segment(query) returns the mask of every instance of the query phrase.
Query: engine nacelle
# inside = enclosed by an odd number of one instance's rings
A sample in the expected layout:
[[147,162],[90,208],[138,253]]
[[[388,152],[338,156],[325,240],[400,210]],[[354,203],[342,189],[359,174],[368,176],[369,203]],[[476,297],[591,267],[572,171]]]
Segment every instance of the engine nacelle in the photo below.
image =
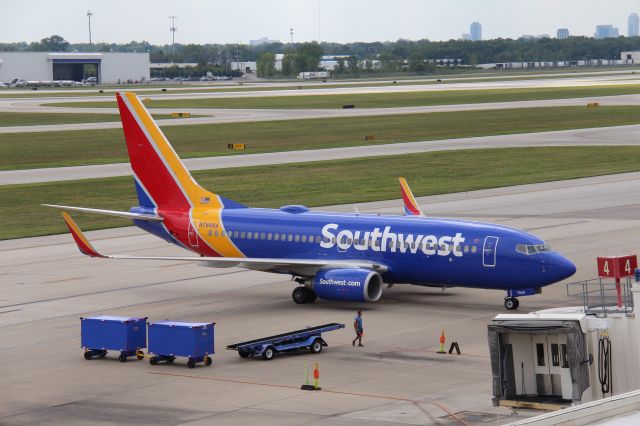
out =
[[328,269],[318,271],[313,281],[313,289],[318,297],[327,300],[345,301],[374,302],[380,299],[383,289],[383,281],[381,276],[376,272],[366,269],[350,268],[348,269]]

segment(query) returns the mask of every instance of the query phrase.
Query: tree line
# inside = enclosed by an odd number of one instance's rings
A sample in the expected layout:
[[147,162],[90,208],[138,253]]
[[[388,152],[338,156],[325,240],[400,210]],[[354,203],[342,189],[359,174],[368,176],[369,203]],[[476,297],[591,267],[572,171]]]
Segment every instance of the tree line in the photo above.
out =
[[[151,62],[161,62],[194,63],[203,68],[211,64],[224,68],[230,62],[257,61],[261,75],[269,77],[278,73],[289,76],[304,71],[318,70],[318,62],[322,55],[339,55],[338,72],[366,72],[374,60],[379,64],[378,72],[395,72],[406,69],[416,72],[429,72],[435,59],[454,59],[465,65],[485,63],[546,61],[572,61],[598,59],[619,59],[621,51],[640,50],[640,37],[624,37],[601,39],[586,37],[570,37],[566,39],[545,38],[535,39],[497,39],[482,41],[454,40],[445,41],[415,40],[398,40],[394,42],[373,42],[337,43],[321,42],[286,44],[278,42],[262,44],[256,46],[240,44],[196,44],[154,45],[145,41],[121,44],[109,43],[70,43],[57,34],[36,42],[0,43],[0,51],[22,51],[149,52]],[[284,54],[281,71],[275,69],[275,54]]]

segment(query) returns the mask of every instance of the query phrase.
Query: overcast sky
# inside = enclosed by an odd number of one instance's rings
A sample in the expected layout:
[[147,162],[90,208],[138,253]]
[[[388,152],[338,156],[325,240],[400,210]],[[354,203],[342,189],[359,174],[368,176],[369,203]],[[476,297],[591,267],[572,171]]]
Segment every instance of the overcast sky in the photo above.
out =
[[640,0],[343,0],[210,0],[159,0],[149,1],[127,0],[29,0],[17,1],[1,0],[0,5],[0,42],[33,41],[55,34],[61,35],[70,42],[88,42],[87,9],[93,12],[92,25],[93,41],[118,43],[145,40],[155,44],[171,43],[169,15],[177,15],[176,43],[244,43],[264,36],[285,42],[289,40],[289,28],[294,28],[294,41],[318,40],[340,42],[365,41],[394,41],[400,38],[440,40],[456,39],[469,32],[470,22],[479,21],[483,27],[483,38],[511,37],[516,38],[524,34],[548,34],[555,37],[557,27],[568,28],[572,35],[593,35],[596,24],[612,24],[618,27],[621,35],[627,35],[627,17],[633,11],[640,13]]

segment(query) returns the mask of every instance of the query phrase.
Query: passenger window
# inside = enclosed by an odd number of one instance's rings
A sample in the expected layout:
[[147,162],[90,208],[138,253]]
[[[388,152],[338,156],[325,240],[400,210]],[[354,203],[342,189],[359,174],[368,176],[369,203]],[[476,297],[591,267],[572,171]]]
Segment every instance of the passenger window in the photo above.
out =
[[476,246],[472,246],[471,248],[471,252],[474,253],[478,252],[477,251],[477,247]]
[[301,242],[306,242],[306,235],[302,235],[301,240]]
[[335,237],[333,238],[332,239],[332,243],[335,244],[336,244],[337,241]]
[[246,234],[244,231],[240,233],[240,238],[243,239],[244,239]]
[[[219,231],[217,230],[216,229],[214,233],[215,237],[218,237],[219,235]],[[210,230],[210,234],[211,236],[211,232]]]
[[566,344],[562,344],[560,345],[561,355],[561,367],[564,368],[569,368],[568,358],[567,351],[567,346]]
[[319,236],[317,236],[315,237],[316,243],[320,243],[321,241],[321,237]]
[[261,240],[265,240],[266,236],[265,233],[261,233],[260,238]]
[[551,344],[551,346],[552,366],[556,366],[554,367],[560,366],[560,364],[559,349],[558,344]]
[[212,236],[212,232],[210,229],[208,232],[209,237],[210,236]]
[[539,366],[545,366],[545,357],[544,352],[545,352],[543,343],[538,343],[536,344],[537,364]]
[[312,243],[314,241],[314,237],[311,235],[309,235],[308,238],[308,242]]
[[465,245],[463,251],[464,249],[464,253],[468,253],[469,251],[469,246],[467,245]]
[[290,242],[293,241],[293,236],[292,234],[288,234],[288,238],[286,239]]
[[274,234],[274,240],[279,241],[280,237],[280,234],[276,234],[278,233]]
[[299,242],[300,240],[300,236],[296,234],[295,237],[295,242]]
[[273,233],[272,235],[272,233],[268,233],[267,236],[267,240],[272,240]]
[[223,237],[227,236],[226,230],[225,232],[224,229],[221,233],[222,238]]

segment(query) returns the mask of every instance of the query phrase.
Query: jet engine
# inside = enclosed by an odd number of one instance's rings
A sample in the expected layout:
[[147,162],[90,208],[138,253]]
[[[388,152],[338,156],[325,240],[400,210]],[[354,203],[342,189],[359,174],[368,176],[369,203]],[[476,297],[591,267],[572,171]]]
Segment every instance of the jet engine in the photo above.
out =
[[383,280],[379,273],[367,269],[349,268],[347,269],[331,269],[321,270],[315,275],[312,286],[315,293],[319,298],[327,300],[369,302],[374,302],[380,299],[383,289]]

